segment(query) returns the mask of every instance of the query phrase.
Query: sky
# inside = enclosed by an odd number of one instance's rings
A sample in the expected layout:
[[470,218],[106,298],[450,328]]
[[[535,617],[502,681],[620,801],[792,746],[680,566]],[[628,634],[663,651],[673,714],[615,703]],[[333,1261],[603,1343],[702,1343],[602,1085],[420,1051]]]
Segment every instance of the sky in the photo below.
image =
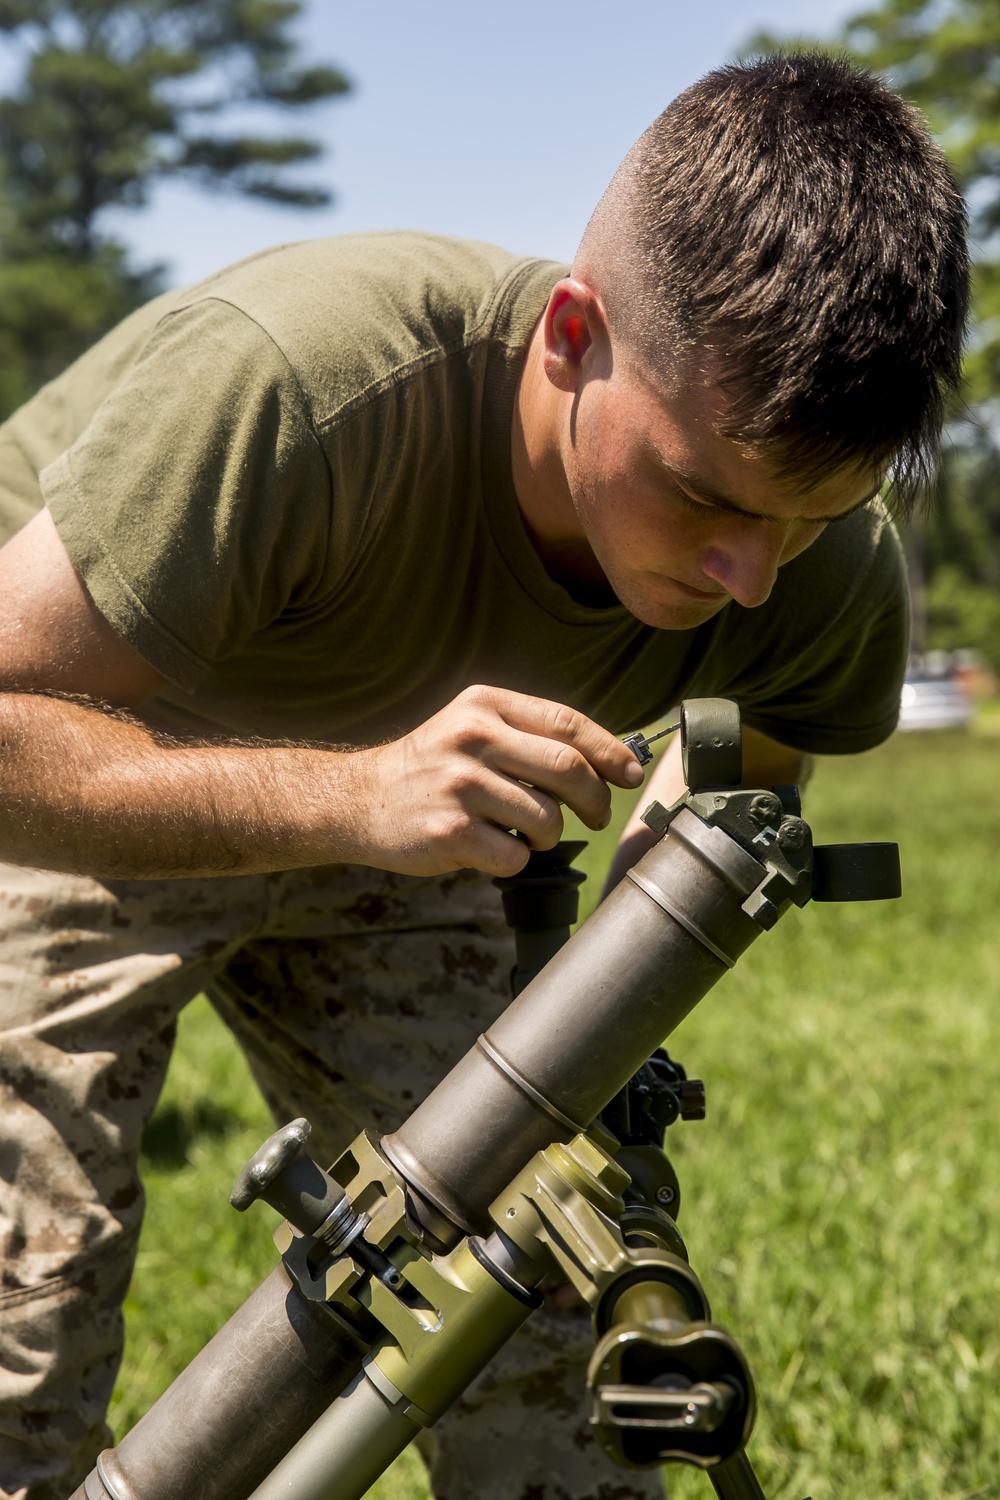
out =
[[833,35],[841,21],[864,7],[856,0],[575,0],[353,0],[308,0],[298,30],[309,62],[333,62],[354,81],[351,94],[318,107],[271,118],[274,126],[315,137],[329,148],[307,175],[334,191],[334,205],[316,212],[293,211],[172,184],[160,186],[150,207],[140,212],[119,211],[104,224],[127,241],[140,263],[166,262],[169,286],[191,282],[244,255],[280,241],[378,228],[414,228],[495,242],[513,251],[569,261],[592,209],[629,145],[675,94],[711,67],[728,60],[761,28],[783,37]]

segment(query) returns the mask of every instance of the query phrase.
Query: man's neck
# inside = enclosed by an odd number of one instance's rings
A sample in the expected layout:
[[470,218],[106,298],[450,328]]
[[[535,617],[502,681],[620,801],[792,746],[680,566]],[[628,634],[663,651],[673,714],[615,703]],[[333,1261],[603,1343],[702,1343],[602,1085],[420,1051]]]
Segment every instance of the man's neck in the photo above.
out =
[[520,512],[530,539],[548,575],[584,602],[608,603],[609,586],[580,525],[566,478],[561,451],[561,441],[568,441],[569,410],[574,397],[554,387],[544,373],[544,336],[541,322],[534,330],[517,388],[512,425],[511,450],[513,484]]

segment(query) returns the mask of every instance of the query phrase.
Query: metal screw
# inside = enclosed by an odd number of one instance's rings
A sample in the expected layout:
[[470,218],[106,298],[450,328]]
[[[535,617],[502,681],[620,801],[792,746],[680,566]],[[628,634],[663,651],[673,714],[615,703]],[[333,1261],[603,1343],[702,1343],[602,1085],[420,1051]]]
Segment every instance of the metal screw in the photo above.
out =
[[665,1184],[657,1188],[655,1192],[656,1201],[662,1206],[667,1207],[674,1203],[676,1196],[676,1191],[672,1186]]
[[633,753],[640,764],[644,766],[650,763],[653,758],[648,746],[652,743],[675,731],[681,726],[677,722],[649,736],[645,736],[637,731],[625,736],[622,742]]
[[807,834],[807,826],[801,819],[794,817],[786,817],[781,823],[778,833],[778,843],[781,848],[796,851],[801,849],[805,845]]
[[766,792],[756,796],[751,800],[748,811],[750,816],[754,823],[761,827],[769,825],[776,821],[780,818],[783,810],[779,799],[774,794]]

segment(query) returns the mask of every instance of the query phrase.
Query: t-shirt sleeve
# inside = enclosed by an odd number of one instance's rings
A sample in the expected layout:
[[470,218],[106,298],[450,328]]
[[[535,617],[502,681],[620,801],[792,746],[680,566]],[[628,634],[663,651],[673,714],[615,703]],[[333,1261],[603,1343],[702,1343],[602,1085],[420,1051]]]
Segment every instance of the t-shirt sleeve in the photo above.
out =
[[329,471],[297,379],[284,356],[260,325],[226,302],[208,298],[163,317],[138,358],[69,449],[41,472],[41,490],[71,559],[104,617],[150,664],[183,689],[192,691],[210,666],[240,650],[253,635],[284,612],[306,602],[322,581],[327,563],[331,496]]
[[714,680],[713,691],[738,700],[745,722],[784,744],[813,754],[857,753],[884,741],[896,727],[909,638],[909,604],[904,563],[896,532],[879,504],[829,527],[818,542],[783,569],[771,600],[759,610],[736,612],[713,642],[706,667]]

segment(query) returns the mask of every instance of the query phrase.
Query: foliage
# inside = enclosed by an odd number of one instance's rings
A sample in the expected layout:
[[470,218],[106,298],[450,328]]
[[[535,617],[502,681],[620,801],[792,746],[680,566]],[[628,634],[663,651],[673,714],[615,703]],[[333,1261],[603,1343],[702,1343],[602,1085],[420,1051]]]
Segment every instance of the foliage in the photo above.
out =
[[929,646],[945,650],[959,650],[973,643],[992,664],[1000,661],[1000,595],[996,588],[973,581],[953,563],[947,562],[934,570],[926,587],[927,637]]
[[974,257],[974,325],[965,367],[968,400],[979,410],[973,419],[955,424],[935,504],[924,525],[928,644],[946,649],[976,645],[996,666],[1000,666],[1000,456],[997,445],[996,401],[1000,393],[1000,9],[992,0],[884,0],[881,5],[854,16],[844,28],[843,41],[851,54],[879,72],[925,112],[964,189],[970,209]]
[[[994,933],[1000,886],[991,822],[981,814],[995,795],[996,749],[988,721],[979,734],[900,735],[869,755],[821,763],[805,807],[820,840],[899,838],[905,880],[902,902],[791,911],[685,1021],[670,1045],[694,1075],[708,1080],[708,1121],[674,1127],[668,1141],[685,1192],[681,1226],[718,1318],[741,1339],[758,1381],[761,1413],[751,1449],[770,1500],[896,1495],[918,1500],[994,1495],[1000,1456],[1000,1338],[995,1312],[1000,1243],[1000,1186],[985,1165],[1000,1152],[1000,1054],[990,1045],[1000,964]],[[147,1140],[144,1174],[151,1202],[128,1308],[128,1346],[111,1419],[121,1434],[274,1263],[266,1209],[241,1219],[225,1204],[230,1183],[270,1126],[241,1057],[202,1003],[182,1016],[180,1045]],[[383,1500],[426,1500],[418,1460],[407,1453],[371,1493]],[[628,804],[619,796],[615,825],[591,839],[585,900],[592,900]],[[667,1476],[671,1500],[706,1500],[712,1489],[705,1474],[672,1469]]]
[[125,247],[102,230],[102,216],[111,208],[141,209],[156,182],[173,177],[300,208],[327,203],[326,189],[301,182],[293,170],[320,154],[316,142],[296,135],[262,135],[242,128],[250,113],[262,107],[287,113],[346,91],[348,81],[333,67],[300,65],[291,28],[302,10],[301,0],[0,0],[0,31],[22,64],[18,83],[0,102],[0,178],[4,192],[0,221],[0,350],[4,357],[0,411],[7,411],[156,289],[159,267],[139,272],[129,265]]
[[110,244],[86,262],[55,253],[0,260],[0,416],[5,416],[29,398],[38,387],[59,373],[75,356],[157,290],[156,275],[130,272],[119,247]]
[[954,443],[945,451],[943,468],[934,501],[921,521],[928,645],[946,650],[976,646],[994,666],[1000,666],[1000,454],[985,422],[969,422],[954,427]]
[[879,6],[856,15],[845,26],[842,40],[852,55],[886,77],[903,95],[923,108],[966,193],[971,212],[976,258],[976,329],[966,367],[970,397],[979,402],[1000,393],[1000,211],[1000,9],[993,0],[884,0]]

